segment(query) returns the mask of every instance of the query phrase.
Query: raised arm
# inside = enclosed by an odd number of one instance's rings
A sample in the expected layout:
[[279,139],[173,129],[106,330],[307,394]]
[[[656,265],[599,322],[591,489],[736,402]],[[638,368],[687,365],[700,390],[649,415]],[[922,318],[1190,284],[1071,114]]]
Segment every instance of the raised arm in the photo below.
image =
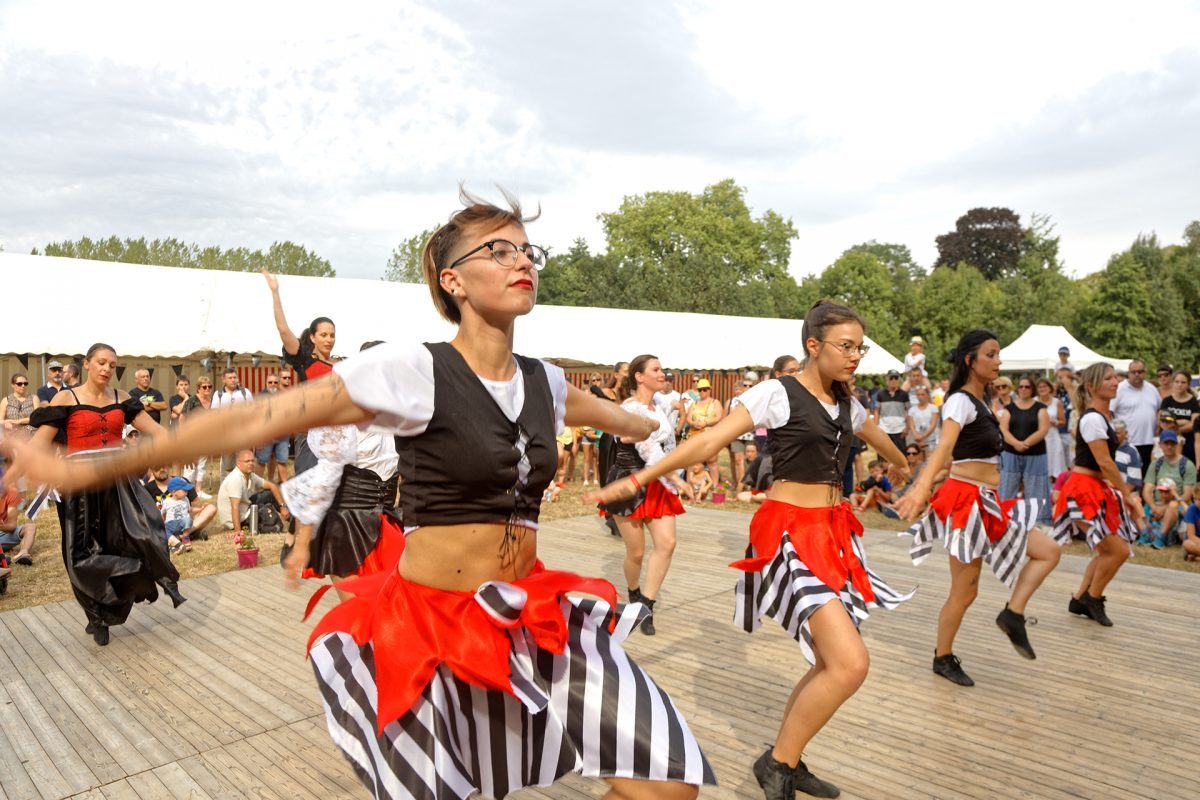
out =
[[594,427],[613,435],[640,441],[648,437],[656,428],[656,423],[649,419],[626,412],[616,404],[606,400],[602,400],[569,384],[567,388],[564,424],[567,427]]
[[280,296],[277,278],[264,267],[261,271],[272,293],[273,310],[276,325],[285,352],[291,355],[296,355],[300,348],[300,341],[291,330],[286,320]]

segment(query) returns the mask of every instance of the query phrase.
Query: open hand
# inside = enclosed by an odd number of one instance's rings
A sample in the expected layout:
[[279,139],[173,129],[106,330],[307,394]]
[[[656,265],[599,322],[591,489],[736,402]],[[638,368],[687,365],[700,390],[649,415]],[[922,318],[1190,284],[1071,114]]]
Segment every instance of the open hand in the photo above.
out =
[[277,278],[265,267],[261,269],[261,273],[264,277],[270,289],[273,293],[278,291],[278,283]]
[[902,519],[913,520],[924,510],[928,496],[928,490],[921,491],[916,487],[911,487],[902,498],[893,505],[893,509]]

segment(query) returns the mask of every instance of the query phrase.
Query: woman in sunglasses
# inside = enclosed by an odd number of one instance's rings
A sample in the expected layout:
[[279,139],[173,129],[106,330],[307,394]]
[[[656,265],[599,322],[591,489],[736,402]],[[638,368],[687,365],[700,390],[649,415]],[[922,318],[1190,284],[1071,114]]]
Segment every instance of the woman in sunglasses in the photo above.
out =
[[0,400],[0,418],[3,422],[4,434],[8,435],[17,430],[31,431],[29,424],[31,415],[36,405],[35,398],[28,392],[29,380],[25,374],[18,372],[11,379],[12,393]]
[[733,439],[761,424],[767,426],[774,481],[751,523],[746,558],[730,565],[740,571],[736,587],[735,622],[749,633],[759,629],[763,616],[774,619],[793,635],[811,667],[796,685],[782,715],[782,722],[774,742],[752,767],[767,800],[792,800],[796,790],[820,797],[836,797],[839,789],[812,774],[800,759],[807,744],[865,680],[870,658],[857,628],[873,607],[893,608],[908,597],[893,590],[868,568],[860,538],[863,528],[842,497],[842,475],[850,456],[849,440],[856,433],[893,464],[904,464],[903,455],[851,394],[851,379],[867,349],[863,342],[866,327],[856,311],[824,299],[807,311],[802,330],[806,360],[800,373],[762,382],[737,397],[730,414],[700,437],[690,438],[661,460],[605,487],[595,498],[611,503],[635,495],[642,487],[682,467],[707,460]]
[[[435,310],[458,328],[453,341],[431,344],[389,342],[340,361],[328,376],[205,415],[168,436],[89,465],[61,464],[40,448],[17,454],[39,477],[64,486],[95,483],[213,449],[228,453],[297,431],[332,425],[365,425],[397,437],[405,540],[397,567],[344,581],[338,587],[352,595],[317,623],[309,647],[331,735],[376,797],[500,798],[527,786],[544,786],[573,771],[605,779],[614,800],[691,800],[701,783],[715,783],[711,768],[673,702],[625,652],[621,643],[646,612],[641,605],[619,607],[611,583],[545,568],[537,557],[537,525],[543,490],[555,474],[555,436],[563,426],[591,426],[637,441],[652,434],[651,422],[569,385],[560,367],[512,353],[516,319],[533,311],[545,252],[528,241],[524,217],[514,199],[505,210],[462,193],[465,206],[429,238],[421,258]],[[567,595],[580,592],[600,596],[599,600]],[[608,747],[620,728],[620,747]]]
[[[983,561],[1005,585],[1013,588],[1009,602],[995,620],[1021,655],[1032,660],[1035,656],[1025,630],[1024,608],[1036,589],[1059,562],[1059,549],[1048,536],[1032,530],[1040,509],[1037,499],[1001,500],[997,490],[1001,480],[1000,457],[1005,440],[1001,422],[992,411],[989,388],[998,382],[1000,344],[993,333],[981,328],[964,334],[949,355],[952,366],[951,385],[941,408],[942,426],[938,445],[912,488],[894,506],[901,518],[914,519],[930,503],[925,516],[908,530],[914,536],[909,555],[919,565],[930,553],[939,539],[947,552],[952,586],[939,616],[933,672],[962,687],[975,685],[953,652],[954,641],[966,611],[975,600]],[[935,476],[948,466],[951,474],[930,498]]]
[[1035,397],[1034,377],[1023,376],[1018,379],[1015,398],[1005,408],[1006,413],[1000,420],[1001,432],[1004,438],[1004,446],[1001,455],[1001,479],[998,492],[1003,501],[1021,496],[1038,501],[1038,522],[1049,525],[1050,519],[1050,485],[1047,446],[1045,440],[1052,427],[1047,407]]

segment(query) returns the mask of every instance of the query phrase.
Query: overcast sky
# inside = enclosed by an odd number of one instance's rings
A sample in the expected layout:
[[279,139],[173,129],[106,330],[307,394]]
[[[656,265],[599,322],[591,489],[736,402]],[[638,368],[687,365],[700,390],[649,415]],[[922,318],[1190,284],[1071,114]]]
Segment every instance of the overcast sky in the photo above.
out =
[[196,243],[264,248],[277,239],[303,243],[331,261],[341,277],[379,277],[395,243],[446,217],[455,206],[458,181],[486,195],[497,182],[544,211],[530,238],[561,251],[578,235],[603,248],[597,213],[616,209],[623,196],[657,190],[693,191],[729,176],[745,187],[755,213],[771,208],[794,220],[792,271],[798,277],[821,270],[853,243],[873,239],[907,244],[925,266],[937,256],[933,240],[969,208],[984,205],[1052,215],[1070,272],[1094,272],[1142,231],[1175,242],[1200,207],[1200,2],[1068,2],[811,4],[750,2],[619,3],[515,2],[372,3],[224,2],[193,3],[0,0],[0,243],[11,253],[78,236],[178,237]]

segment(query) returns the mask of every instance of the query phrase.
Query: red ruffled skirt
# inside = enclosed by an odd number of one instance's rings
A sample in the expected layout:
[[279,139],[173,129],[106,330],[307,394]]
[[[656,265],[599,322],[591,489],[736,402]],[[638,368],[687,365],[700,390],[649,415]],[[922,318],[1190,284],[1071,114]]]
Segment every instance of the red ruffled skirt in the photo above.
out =
[[1089,548],[1094,549],[1106,536],[1117,535],[1131,543],[1137,539],[1138,533],[1119,492],[1106,481],[1098,477],[1072,471],[1063,486],[1054,509],[1054,524],[1052,536],[1059,544],[1067,545],[1074,530],[1082,527]]
[[628,517],[632,519],[654,519],[671,516],[678,516],[686,513],[684,508],[678,496],[663,486],[662,481],[654,480],[646,489],[645,498]]

